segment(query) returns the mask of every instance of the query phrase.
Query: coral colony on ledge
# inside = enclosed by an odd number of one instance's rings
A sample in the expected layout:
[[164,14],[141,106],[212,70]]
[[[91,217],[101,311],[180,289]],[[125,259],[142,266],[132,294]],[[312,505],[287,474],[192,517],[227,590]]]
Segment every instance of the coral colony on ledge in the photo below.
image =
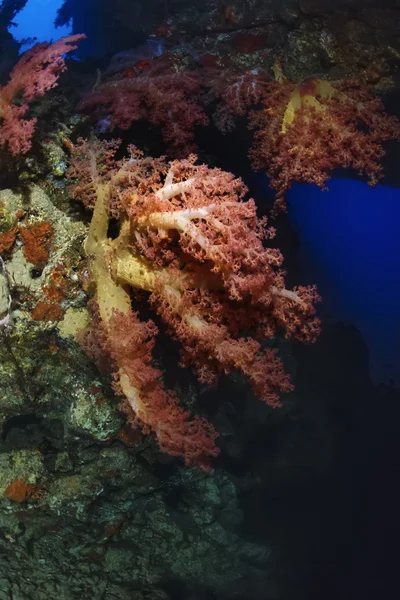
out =
[[[64,0],[56,22],[70,27],[72,34],[51,43],[37,43],[24,54],[12,36],[14,19],[28,1],[4,0],[0,5],[0,425],[0,598],[139,600],[289,600],[318,598],[304,589],[309,575],[303,556],[312,556],[325,531],[322,514],[330,515],[327,531],[354,518],[355,510],[342,517],[337,481],[363,475],[371,453],[387,441],[382,439],[362,457],[357,446],[375,437],[376,399],[384,394],[389,405],[396,390],[372,385],[365,338],[349,324],[338,324],[330,313],[339,284],[351,289],[352,314],[369,313],[366,295],[391,294],[391,311],[395,305],[398,250],[395,231],[372,216],[364,228],[366,196],[375,211],[381,179],[389,173],[393,187],[389,198],[396,204],[396,143],[400,138],[395,91],[400,59],[400,9],[345,2],[283,1],[219,2]],[[309,196],[333,199],[332,189],[343,196],[331,213],[323,210],[319,219]],[[342,555],[343,525],[331,534],[341,538],[313,561],[319,567],[322,556]],[[328,179],[340,173],[345,177],[326,194]],[[339,561],[319,577],[346,571]],[[346,600],[339,594],[331,596],[316,585],[319,598]],[[312,263],[323,265],[325,279],[314,277]],[[293,549],[301,548],[302,560],[292,560]],[[396,319],[388,314],[385,323],[396,328]],[[352,457],[339,471],[343,455]],[[358,238],[354,220],[361,223]]]
[[[134,305],[136,291],[146,292],[150,306],[164,322],[170,335],[181,344],[181,364],[192,368],[201,383],[214,383],[220,374],[238,370],[248,379],[256,396],[273,408],[280,405],[280,395],[294,388],[275,349],[264,348],[262,342],[279,332],[303,342],[315,342],[320,329],[314,305],[320,300],[315,286],[286,289],[282,254],[268,243],[276,234],[265,218],[257,218],[255,200],[246,199],[247,190],[240,177],[200,163],[194,154],[196,126],[208,126],[207,105],[217,102],[214,120],[223,133],[233,128],[236,118],[250,113],[249,128],[256,131],[250,155],[255,168],[266,168],[276,195],[274,212],[285,204],[285,194],[294,181],[323,184],[337,164],[366,173],[372,186],[381,175],[382,141],[399,138],[399,122],[385,113],[383,104],[360,79],[331,82],[321,79],[308,79],[296,84],[285,80],[278,63],[273,83],[260,68],[237,73],[230,69],[186,68],[178,56],[162,54],[135,63],[127,70],[101,78],[78,104],[78,110],[90,115],[92,124],[101,121],[103,130],[131,130],[133,122],[146,120],[161,131],[169,153],[177,159],[151,158],[134,146],[123,147],[120,140],[80,139],[66,144],[71,156],[67,174],[72,198],[94,211],[84,248],[87,257],[85,287],[92,299],[88,303],[90,322],[78,337],[86,352],[101,365],[105,356],[111,362],[116,392],[123,397],[120,405],[130,423],[156,435],[161,451],[183,457],[187,463],[209,468],[212,457],[217,455],[216,432],[210,423],[180,406],[175,392],[164,389],[161,371],[153,365],[152,354],[157,327],[152,321],[142,321]],[[80,34],[61,39],[53,44],[38,44],[25,53],[11,72],[9,82],[0,89],[0,143],[14,155],[26,154],[31,148],[37,118],[24,119],[31,101],[55,87],[65,67],[65,53],[75,50],[84,36]],[[45,223],[15,225],[1,235],[1,250],[9,251],[18,235],[25,249],[35,244],[44,257],[33,264],[45,265],[52,226]],[[48,297],[40,301],[31,313],[33,319],[58,320],[63,314],[51,296],[48,283],[42,287]],[[108,235],[110,219],[118,223],[119,233],[113,240]]]
[[[197,156],[171,161],[146,157],[132,145],[129,149],[129,158],[113,161],[119,142],[80,141],[73,149],[69,177],[77,181],[72,188],[72,196],[94,210],[85,249],[89,262],[87,268],[88,287],[96,294],[91,302],[92,322],[83,334],[82,343],[91,356],[107,353],[113,364],[117,390],[126,398],[121,405],[132,423],[138,422],[156,434],[161,449],[170,454],[184,456],[188,464],[208,465],[208,459],[216,454],[214,429],[201,418],[192,418],[179,406],[173,393],[165,391],[160,381],[160,373],[151,366],[151,353],[157,328],[152,322],[142,323],[131,307],[131,296],[125,286],[148,292],[150,304],[166,324],[170,334],[182,344],[182,364],[193,367],[200,381],[211,383],[221,374],[237,368],[249,380],[256,395],[271,406],[279,406],[279,393],[290,391],[292,387],[274,350],[262,349],[258,340],[273,337],[278,327],[284,328],[287,335],[306,342],[315,341],[320,326],[312,303],[319,300],[315,287],[285,288],[281,253],[277,250],[263,247],[263,241],[274,236],[274,230],[267,227],[266,219],[257,219],[254,200],[243,201],[247,191],[241,180],[228,173],[197,164]],[[110,217],[119,219],[120,234],[112,241],[107,235]]]

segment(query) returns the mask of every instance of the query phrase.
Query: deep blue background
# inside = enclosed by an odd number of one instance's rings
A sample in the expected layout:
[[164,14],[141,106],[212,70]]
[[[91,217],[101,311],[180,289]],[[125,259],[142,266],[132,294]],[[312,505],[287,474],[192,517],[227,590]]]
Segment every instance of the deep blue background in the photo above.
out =
[[[36,38],[37,42],[54,41],[70,33],[71,28],[67,26],[55,29],[54,22],[58,8],[62,5],[62,0],[29,0],[24,9],[15,17],[15,24],[18,26],[12,28],[12,32],[17,41],[27,38]],[[28,49],[32,44],[22,46],[21,51]]]
[[323,191],[313,185],[295,185],[288,194],[289,218],[300,237],[300,262],[308,280],[313,280],[318,285],[323,298],[323,311],[330,319],[351,322],[359,328],[370,351],[371,376],[376,384],[398,378],[400,373],[400,190],[379,185],[372,189],[365,182],[346,179],[333,179],[328,182],[329,191]]

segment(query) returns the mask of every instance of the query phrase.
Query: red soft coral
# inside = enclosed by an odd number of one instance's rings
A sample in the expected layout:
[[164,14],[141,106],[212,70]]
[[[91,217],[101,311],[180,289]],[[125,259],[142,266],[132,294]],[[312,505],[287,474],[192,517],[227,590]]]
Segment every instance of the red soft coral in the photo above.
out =
[[[82,138],[78,138],[76,146],[72,148],[73,158],[67,172],[67,178],[74,183],[70,188],[72,198],[77,199],[83,203],[87,209],[94,209],[97,198],[97,193],[100,186],[105,184],[115,170],[115,156],[120,144],[120,140],[116,139],[101,142],[97,140],[93,140],[89,143]],[[90,159],[88,162],[88,155],[90,155]],[[92,177],[95,172],[95,178]]]
[[[60,75],[66,68],[64,54],[75,49],[78,42],[85,36],[80,34],[62,38],[52,45],[45,43],[37,44],[22,56],[11,72],[9,82],[0,89],[0,118],[3,122],[0,131],[0,145],[8,147],[13,155],[28,153],[31,146],[31,140],[37,119],[23,119],[28,109],[28,103],[35,98],[42,96],[48,91],[56,86]],[[21,105],[14,104],[20,97],[23,102]]]
[[209,101],[218,99],[218,105],[214,115],[214,119],[217,127],[222,133],[226,133],[234,128],[236,118],[246,115],[251,108],[259,103],[265,95],[267,88],[267,78],[265,72],[260,69],[254,69],[241,73],[232,73],[221,71],[214,74],[207,72],[204,78],[204,83],[209,89],[207,96]]
[[[141,323],[132,311],[128,289],[148,294],[150,305],[161,318],[173,338],[180,342],[182,365],[191,366],[201,382],[215,383],[220,375],[237,369],[248,379],[255,394],[273,408],[280,405],[280,394],[291,391],[292,385],[275,350],[264,348],[263,339],[274,337],[280,328],[288,335],[304,342],[313,342],[320,331],[313,304],[320,299],[314,287],[289,290],[285,288],[281,252],[264,244],[275,234],[264,219],[257,219],[255,202],[245,199],[247,190],[241,179],[219,169],[196,164],[196,157],[168,162],[163,158],[151,159],[132,147],[130,157],[110,166],[103,158],[109,156],[109,142],[102,149],[99,141],[92,145],[82,141],[73,149],[73,178],[82,175],[85,185],[74,183],[74,197],[95,208],[85,248],[90,260],[87,264],[91,290],[95,290],[100,322],[94,329],[105,332],[105,339],[97,344],[110,354],[119,389],[125,395],[124,410],[134,419],[156,434],[161,448],[173,455],[183,455],[189,463],[201,464],[215,454],[215,431],[203,419],[190,417],[178,404],[174,395],[165,391],[160,382],[160,373],[151,366],[151,351],[156,328],[150,323]],[[118,217],[120,224],[119,236],[112,240],[106,236],[110,217]]]
[[275,71],[277,82],[269,81],[266,73],[258,69],[238,74],[226,69],[204,76],[204,85],[210,89],[208,97],[219,102],[214,117],[218,128],[224,133],[233,129],[237,117],[244,116],[260,102],[264,109],[251,112],[249,127],[255,131],[250,157],[255,168],[266,170],[272,187],[276,190],[275,210],[285,208],[285,194],[294,182],[315,183],[323,188],[332,171],[337,167],[352,168],[368,177],[369,184],[374,185],[382,175],[381,159],[384,154],[382,142],[400,139],[400,124],[398,119],[387,114],[384,106],[371,86],[359,79],[333,81],[311,78],[298,83],[285,80],[277,64]]
[[93,114],[96,118],[101,120],[102,128],[112,130],[118,128],[124,130],[130,128],[134,122],[141,120],[147,120],[156,128],[161,130],[165,142],[172,156],[183,156],[194,149],[194,130],[197,125],[206,125],[208,121],[207,117],[197,100],[200,90],[200,81],[198,75],[193,72],[160,72],[150,70],[136,77],[119,77],[100,85],[81,102],[79,108],[82,112]]
[[[165,390],[161,382],[162,373],[152,366],[152,354],[157,328],[153,322],[140,321],[137,313],[124,314],[114,310],[110,321],[106,324],[100,320],[93,301],[90,306],[92,314],[92,322],[80,336],[81,343],[89,355],[96,359],[101,368],[105,357],[114,374],[116,392],[124,397],[120,405],[132,426],[140,425],[145,433],[154,433],[162,451],[172,456],[182,456],[187,464],[209,470],[212,458],[218,455],[218,450],[215,445],[217,435],[214,428],[205,419],[198,416],[191,416],[190,412],[181,407],[175,393]],[[126,394],[127,386],[122,387],[125,379],[129,380],[129,394]]]
[[380,160],[384,154],[382,142],[400,138],[400,122],[394,117],[388,116],[380,99],[374,96],[368,87],[356,79],[331,83],[325,80],[309,79],[298,85],[287,82],[270,84],[263,100],[264,110],[253,113],[249,125],[256,130],[253,147],[250,153],[254,168],[267,170],[271,185],[277,192],[275,209],[285,208],[285,194],[294,182],[314,183],[325,189],[325,182],[336,167],[353,168],[359,173],[367,176],[370,184],[374,185],[382,175]]
[[[168,325],[171,334],[182,343],[182,363],[194,367],[201,381],[213,382],[219,374],[238,369],[251,381],[255,393],[272,406],[279,404],[279,393],[292,389],[280,362],[271,351],[265,352],[256,338],[241,336],[244,331],[255,333],[258,338],[272,337],[280,326],[290,336],[305,342],[315,341],[319,330],[319,322],[315,316],[314,303],[320,299],[314,287],[286,290],[281,266],[283,258],[278,249],[265,247],[264,242],[274,236],[274,230],[268,227],[265,219],[257,219],[255,203],[252,199],[244,201],[247,190],[242,181],[230,173],[195,164],[196,157],[173,161],[168,166],[160,159],[151,163],[149,159],[137,158],[122,163],[119,176],[114,178],[120,197],[126,198],[123,210],[129,215],[132,251],[160,274],[152,285],[150,302]],[[143,177],[146,164],[147,178]],[[139,177],[134,184],[134,174]]]

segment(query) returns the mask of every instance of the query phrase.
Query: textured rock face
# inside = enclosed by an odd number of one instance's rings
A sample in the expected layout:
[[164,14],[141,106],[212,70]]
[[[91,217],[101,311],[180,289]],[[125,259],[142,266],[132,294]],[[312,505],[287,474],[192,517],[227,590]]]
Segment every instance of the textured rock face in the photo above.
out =
[[[234,484],[221,473],[205,474],[173,467],[170,476],[161,477],[156,474],[159,456],[154,445],[132,429],[125,429],[107,377],[102,377],[74,340],[75,330],[85,324],[84,315],[85,298],[82,289],[75,293],[77,276],[73,268],[78,264],[85,225],[56,207],[52,196],[38,186],[31,186],[24,195],[4,189],[0,195],[5,232],[17,230],[3,254],[9,284],[2,272],[0,278],[0,317],[8,311],[8,293],[12,295],[11,326],[0,330],[0,598],[53,598],[57,595],[69,600],[81,598],[124,598],[169,600],[170,595],[160,589],[172,575],[186,590],[201,585],[222,596],[236,597],[250,589],[253,597],[261,599],[266,585],[270,585],[269,568],[270,548],[247,542],[233,532],[241,517]],[[51,223],[53,237],[46,256],[47,262],[39,268],[29,261],[39,239],[21,239],[19,230],[36,223]],[[49,298],[49,290],[63,309],[59,319],[35,320],[32,308]],[[68,282],[64,295],[58,296],[64,282]],[[62,262],[63,278],[58,273]]]
[[90,44],[96,55],[116,52],[134,47],[143,42],[143,36],[148,36],[155,32],[165,37],[167,48],[179,45],[182,50],[190,46],[192,54],[206,48],[212,53],[234,55],[245,46],[236,36],[260,36],[265,39],[265,48],[280,58],[284,66],[288,62],[288,77],[301,77],[325,73],[333,76],[354,75],[367,67],[385,72],[399,60],[400,42],[400,8],[396,0],[381,1],[369,0],[234,0],[223,2],[219,0],[194,0],[190,3],[179,0],[153,0],[145,4],[124,0],[117,3],[114,8],[108,3],[98,2],[97,19],[93,19],[91,11],[83,8],[88,4],[66,1],[66,16],[73,16],[75,29],[89,34],[84,51],[90,54]]
[[385,75],[399,59],[400,43],[400,8],[395,1],[380,2],[355,0],[288,0],[276,1],[250,0],[246,2],[234,0],[222,4],[218,1],[185,3],[171,1],[169,23],[180,32],[180,39],[196,48],[228,56],[236,63],[241,53],[241,61],[250,60],[249,56],[262,48],[254,45],[256,37],[259,44],[264,40],[263,50],[268,50],[268,60],[263,62],[258,55],[257,65],[267,67],[273,59],[279,58],[285,75],[289,78],[298,79],[309,76],[324,75],[334,78],[359,74],[367,68]]
[[[237,476],[227,476],[222,466],[208,475],[180,468],[178,463],[160,457],[155,445],[137,431],[125,427],[107,376],[101,375],[75,342],[75,331],[86,324],[86,297],[79,284],[76,268],[81,259],[81,244],[87,230],[82,219],[61,210],[39,186],[31,186],[30,194],[1,190],[0,236],[32,223],[51,223],[53,236],[46,266],[38,268],[27,260],[21,233],[11,234],[12,251],[3,254],[10,283],[0,271],[0,322],[9,309],[9,290],[12,296],[12,329],[0,331],[0,599],[178,600],[233,599],[273,600],[299,597],[299,585],[306,570],[298,557],[306,557],[313,524],[302,517],[321,514],[318,495],[335,452],[336,433],[327,409],[340,399],[347,411],[353,396],[364,396],[341,380],[332,357],[332,344],[327,344],[325,360],[320,348],[300,364],[299,400],[291,398],[282,413],[271,415],[247,399],[239,377],[227,383],[224,412],[219,415],[225,462]],[[106,17],[98,28],[101,50],[118,51],[141,43],[157,25],[172,30],[165,38],[165,50],[200,70],[200,65],[226,67],[236,73],[261,68],[273,79],[276,73],[296,81],[311,77],[337,78],[364,75],[367,81],[385,88],[400,59],[400,2],[361,0],[209,0],[150,0],[146,3],[119,0],[114,6],[107,0],[91,0],[101,9],[107,3]],[[62,182],[68,157],[48,145],[48,161],[52,174]],[[178,374],[174,383],[189,407],[198,394]],[[297,588],[290,597],[281,592],[274,568],[280,560],[281,579]],[[311,493],[318,500],[299,509],[308,479],[317,481]],[[89,33],[98,26],[91,13],[87,24],[82,13],[74,26]],[[289,346],[279,343],[294,373],[296,364]],[[342,347],[354,348],[343,334],[337,342],[339,357],[343,356]],[[255,504],[244,505],[250,491],[259,489]],[[281,559],[295,538],[294,557]],[[79,11],[86,3],[66,0]],[[367,369],[352,378],[368,379]],[[343,360],[345,372],[354,356]],[[294,562],[301,573],[292,578]],[[254,521],[249,535],[245,521]]]

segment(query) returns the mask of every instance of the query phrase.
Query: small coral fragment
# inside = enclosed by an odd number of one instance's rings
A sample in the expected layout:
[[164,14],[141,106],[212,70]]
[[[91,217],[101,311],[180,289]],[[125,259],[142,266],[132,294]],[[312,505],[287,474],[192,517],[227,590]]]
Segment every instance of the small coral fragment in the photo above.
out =
[[0,236],[0,253],[1,253],[10,249],[14,243],[16,238],[17,232],[18,231],[17,227],[13,227],[13,228],[8,231],[9,232],[1,233]]
[[53,227],[51,223],[47,222],[40,222],[36,223],[33,223],[20,228],[20,235],[24,244],[24,255],[27,261],[38,267],[43,267],[47,262],[49,257],[50,247],[53,235]]
[[21,503],[27,500],[32,490],[35,486],[32,484],[30,484],[24,480],[15,480],[8,486],[4,492],[4,496],[9,499],[15,502]]

